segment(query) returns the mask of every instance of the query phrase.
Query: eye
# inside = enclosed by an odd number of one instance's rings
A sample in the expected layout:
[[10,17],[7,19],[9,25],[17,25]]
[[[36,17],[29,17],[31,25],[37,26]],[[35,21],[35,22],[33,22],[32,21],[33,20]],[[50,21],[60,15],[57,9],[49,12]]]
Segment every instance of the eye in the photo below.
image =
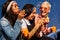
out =
[[15,3],[15,7],[18,7],[17,3],[16,5]]
[[41,10],[43,7],[40,7]]
[[46,6],[44,9],[47,10]]
[[16,8],[16,5],[15,6]]

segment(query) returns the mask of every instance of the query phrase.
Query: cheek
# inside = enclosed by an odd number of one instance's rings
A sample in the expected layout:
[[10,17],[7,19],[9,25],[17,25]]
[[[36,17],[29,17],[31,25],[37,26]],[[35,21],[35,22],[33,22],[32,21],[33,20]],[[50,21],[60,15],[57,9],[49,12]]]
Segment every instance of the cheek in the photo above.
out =
[[18,12],[20,10],[16,9],[15,8],[14,12]]
[[14,12],[18,12],[19,10],[18,9],[14,9]]
[[24,15],[21,15],[21,17],[24,17]]
[[45,12],[48,12],[48,10],[45,10]]
[[12,10],[15,14],[16,10],[13,8],[12,9]]
[[50,10],[48,9],[44,11],[48,12]]
[[16,11],[17,10],[13,10],[14,14]]
[[22,17],[26,16],[24,14],[20,14],[20,17],[24,18]]
[[14,13],[18,13],[19,11],[19,9],[13,7],[12,10]]
[[32,15],[31,18],[32,20],[34,17],[34,15]]
[[20,14],[15,10],[13,10],[14,15],[15,14]]

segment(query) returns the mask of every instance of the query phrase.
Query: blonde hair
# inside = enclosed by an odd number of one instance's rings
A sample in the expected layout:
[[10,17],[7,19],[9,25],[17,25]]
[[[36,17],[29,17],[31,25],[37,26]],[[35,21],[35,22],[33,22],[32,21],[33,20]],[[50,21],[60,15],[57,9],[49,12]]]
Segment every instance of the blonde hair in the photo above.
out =
[[41,4],[47,4],[51,9],[51,4],[49,2],[45,1]]

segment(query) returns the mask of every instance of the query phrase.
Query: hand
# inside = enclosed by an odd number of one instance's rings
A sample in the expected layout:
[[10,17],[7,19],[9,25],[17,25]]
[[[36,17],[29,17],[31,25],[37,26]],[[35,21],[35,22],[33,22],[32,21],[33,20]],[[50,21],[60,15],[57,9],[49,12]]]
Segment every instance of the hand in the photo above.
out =
[[18,18],[19,19],[21,20],[26,14],[25,15],[25,10],[21,10],[19,13]]
[[56,32],[56,26],[52,26],[51,28],[52,32]]
[[44,22],[45,23],[49,23],[50,21],[48,17],[46,18],[42,18]]
[[42,31],[41,31],[38,33],[37,31],[36,36],[39,38],[43,36],[43,35]]
[[20,13],[21,13],[20,11],[17,18],[20,20],[21,20],[21,17]]
[[39,19],[36,23],[35,25],[39,25],[39,26],[43,25],[43,20],[41,19]]

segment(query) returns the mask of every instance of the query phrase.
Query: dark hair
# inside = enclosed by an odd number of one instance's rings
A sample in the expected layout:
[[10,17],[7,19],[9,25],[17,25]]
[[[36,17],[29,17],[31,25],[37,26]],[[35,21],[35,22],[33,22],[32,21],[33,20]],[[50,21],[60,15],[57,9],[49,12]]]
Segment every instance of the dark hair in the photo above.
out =
[[14,0],[6,0],[10,2]]
[[7,7],[11,1],[8,1],[2,5],[2,16],[3,16],[9,21],[12,26],[14,25],[17,18],[17,14],[16,16],[11,9],[10,7],[10,11],[6,12],[7,8]]
[[33,9],[35,6],[31,4],[27,4],[22,8],[24,9],[26,14],[28,14],[24,17],[27,17],[32,13]]
[[3,17],[5,13],[6,15],[6,11],[7,7],[8,6],[10,2],[5,2],[2,6],[2,15]]

